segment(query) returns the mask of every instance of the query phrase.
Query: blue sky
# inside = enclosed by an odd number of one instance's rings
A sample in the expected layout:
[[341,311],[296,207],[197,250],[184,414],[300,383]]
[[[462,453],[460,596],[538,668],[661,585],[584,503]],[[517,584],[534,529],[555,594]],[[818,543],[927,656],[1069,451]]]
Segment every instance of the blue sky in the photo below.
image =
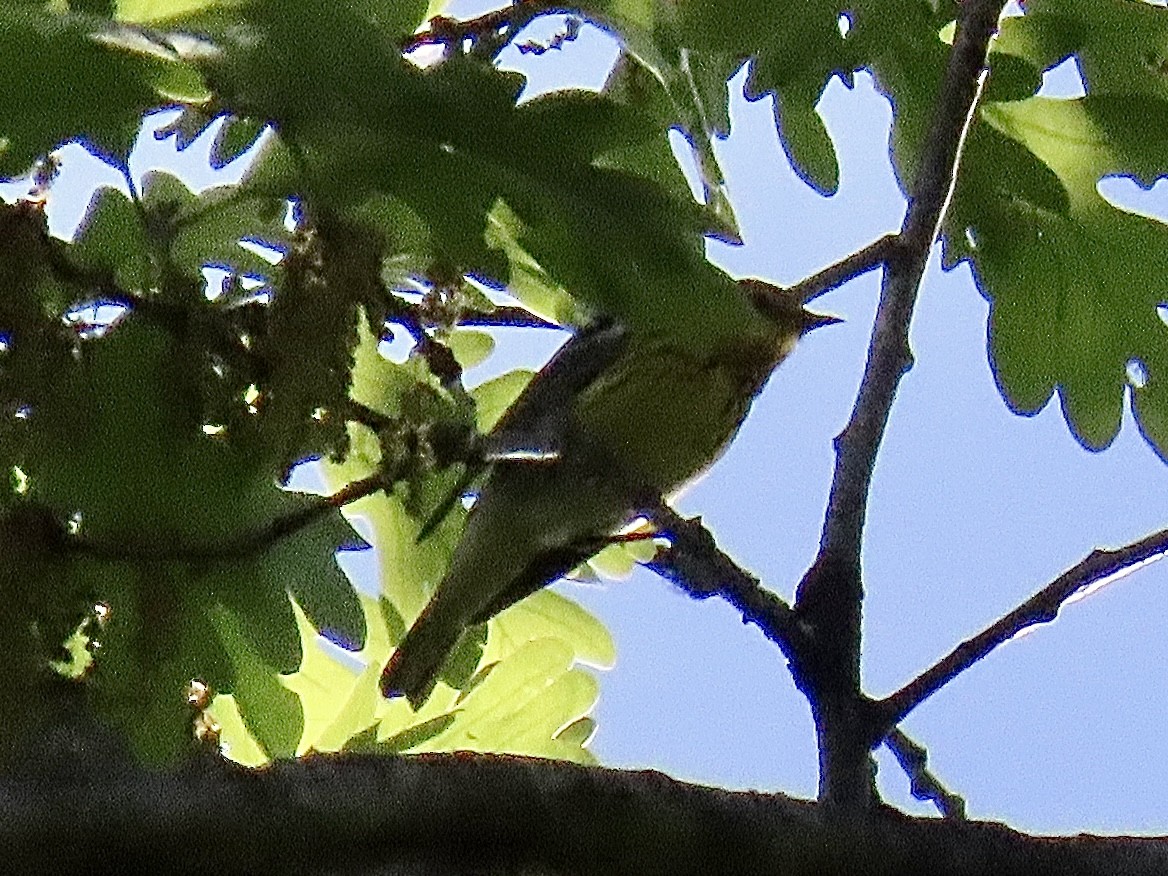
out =
[[[864,681],[872,695],[890,692],[1094,549],[1124,544],[1168,524],[1168,469],[1140,438],[1129,413],[1117,441],[1103,453],[1087,453],[1071,437],[1054,403],[1032,418],[1010,414],[997,392],[986,354],[986,304],[964,266],[942,274],[934,252],[911,332],[917,365],[904,380],[876,471],[863,562],[866,587]],[[971,815],[1035,831],[1164,831],[1168,802],[1158,790],[1168,784],[1168,694],[1165,684],[1168,563],[1148,566],[1069,607],[1057,621],[1007,644],[912,714],[904,728],[929,749],[938,777],[968,800]],[[618,641],[618,665],[603,676],[594,751],[608,765],[654,768],[703,783],[814,795],[816,758],[811,718],[777,651],[723,603],[694,603],[646,571],[624,581],[557,585],[608,623]],[[775,590],[788,596],[816,551],[833,461],[831,440],[845,424],[860,376],[878,290],[878,276],[860,278],[816,302],[817,308],[846,317],[845,324],[814,334],[774,376],[731,450],[678,504],[683,513],[701,514],[724,548]],[[886,155],[890,109],[862,74],[853,91],[834,81],[820,106],[841,154],[842,182],[838,195],[822,199],[795,178],[777,140],[769,101],[750,103],[741,98],[741,76],[731,84],[733,132],[718,148],[746,243],[740,248],[711,244],[710,256],[733,275],[794,281],[898,227],[905,208]],[[612,48],[590,29],[562,52],[524,61],[539,88],[565,74],[546,72],[559,63],[599,84]],[[54,193],[54,220],[63,231],[83,210],[88,185],[117,178],[68,150],[63,160],[70,183]],[[502,337],[491,371],[540,362],[559,340],[514,332]],[[1168,215],[1164,183],[1147,192],[1113,183],[1107,192],[1142,210]],[[880,782],[889,799],[915,811],[931,811],[907,798],[907,784],[891,757],[881,756]],[[1073,95],[1078,82],[1072,65],[1052,77],[1053,93]],[[162,159],[173,148],[165,142],[135,156],[135,173]],[[180,161],[190,172],[205,160],[195,148]]]
[[[964,266],[944,274],[934,253],[912,329],[916,366],[902,385],[875,476],[863,563],[866,585],[864,679],[870,694],[887,694],[1097,547],[1119,546],[1165,526],[1168,516],[1168,470],[1141,439],[1129,412],[1118,440],[1103,453],[1088,453],[1071,438],[1055,403],[1029,419],[1009,413],[997,391],[986,356],[987,305]],[[1161,671],[1168,657],[1163,628],[1168,564],[1144,568],[1066,609],[1057,621],[1007,644],[912,714],[904,728],[928,748],[939,777],[968,799],[971,814],[1038,831],[1163,831],[1168,803],[1150,790],[1165,785],[1168,744],[1161,727],[1168,707]],[[814,794],[816,759],[811,719],[776,650],[724,604],[694,603],[645,571],[599,587],[560,585],[603,617],[618,638],[618,666],[604,677],[594,750],[607,764],[655,767],[695,781]],[[700,513],[727,550],[775,590],[788,595],[815,554],[833,462],[831,440],[845,424],[859,379],[878,292],[878,277],[868,275],[823,298],[815,306],[846,317],[846,324],[813,335],[775,375],[730,452],[679,504],[685,513]],[[741,77],[731,84],[733,133],[718,149],[746,244],[736,249],[712,243],[711,257],[733,274],[793,282],[899,226],[905,208],[886,155],[891,111],[863,74],[853,92],[834,81],[820,106],[841,155],[842,184],[836,197],[820,198],[793,175],[776,136],[769,100],[750,104],[741,97]],[[1145,212],[1168,214],[1164,183],[1145,194],[1131,184],[1111,183],[1107,194]],[[898,766],[882,753],[880,785],[889,798],[918,812]],[[1074,97],[1082,88],[1073,61],[1048,77],[1048,94]]]

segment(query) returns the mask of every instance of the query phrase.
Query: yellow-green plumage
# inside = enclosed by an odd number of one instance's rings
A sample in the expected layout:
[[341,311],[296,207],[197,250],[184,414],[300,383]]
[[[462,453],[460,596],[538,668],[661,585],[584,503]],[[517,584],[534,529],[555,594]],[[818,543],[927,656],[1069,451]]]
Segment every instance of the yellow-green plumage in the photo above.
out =
[[539,431],[554,423],[557,453],[550,459],[501,459],[492,465],[447,572],[430,601],[392,657],[381,680],[386,696],[405,695],[416,709],[427,699],[445,662],[465,628],[484,621],[563,574],[590,556],[635,512],[647,494],[668,494],[707,469],[729,444],[774,367],[790,353],[802,333],[835,319],[813,315],[769,285],[747,280],[740,287],[760,308],[759,319],[737,338],[714,349],[688,348],[675,339],[624,334],[593,357],[600,374],[573,374],[583,360],[571,340],[526,389],[496,430],[508,431],[527,424]]

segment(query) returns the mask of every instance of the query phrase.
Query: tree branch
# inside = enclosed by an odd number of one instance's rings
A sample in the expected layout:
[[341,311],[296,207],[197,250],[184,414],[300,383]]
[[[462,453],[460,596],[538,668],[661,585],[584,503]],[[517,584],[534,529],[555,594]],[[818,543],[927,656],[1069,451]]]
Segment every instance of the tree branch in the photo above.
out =
[[522,307],[512,306],[498,306],[489,311],[473,311],[462,314],[457,321],[457,325],[464,326],[495,327],[509,327],[559,329],[564,328],[558,324],[542,318]]
[[260,555],[282,540],[308,527],[339,508],[377,492],[385,487],[385,477],[380,472],[352,483],[330,496],[313,496],[305,507],[269,522],[260,528],[231,539],[216,543],[195,545],[180,545],[149,543],[135,543],[125,540],[109,543],[90,540],[79,534],[62,536],[61,544],[66,551],[104,560],[134,562],[151,561],[208,563],[240,560]]
[[1168,528],[1113,551],[1097,550],[1059,576],[1026,601],[981,632],[957,646],[953,651],[898,691],[876,704],[884,718],[886,728],[893,726],[945,685],[999,646],[1030,626],[1055,620],[1062,606],[1073,597],[1163,557],[1168,551]]
[[647,511],[648,516],[669,540],[669,545],[659,551],[645,566],[673,583],[693,598],[701,600],[717,595],[741,612],[744,621],[755,625],[786,654],[798,649],[804,638],[797,625],[794,612],[782,598],[763,587],[757,578],[743,569],[730,557],[719,549],[713,536],[699,518],[687,519],[682,517],[665,502],[661,501]]
[[899,235],[888,234],[830,266],[790,287],[786,291],[804,303],[808,303],[816,298],[873,269],[884,265],[895,256],[902,244]]
[[965,799],[947,790],[928,769],[928,754],[924,747],[916,743],[898,728],[894,728],[885,739],[884,743],[894,756],[910,780],[911,793],[916,799],[933,803],[942,816],[948,819],[965,820]]
[[202,758],[175,772],[150,769],[116,758],[92,758],[84,745],[47,771],[0,780],[0,850],[10,872],[86,872],[95,869],[148,873],[164,861],[170,873],[570,873],[588,876],[731,873],[846,873],[850,874],[943,873],[947,876],[1037,876],[1060,874],[1123,876],[1168,873],[1168,840],[1160,838],[1026,836],[999,824],[904,817],[885,810],[865,821],[844,825],[826,822],[814,804],[777,794],[729,791],[682,783],[653,771],[629,772],[537,759],[460,753],[414,757],[320,756],[281,762],[254,771]]
[[835,442],[836,461],[819,553],[797,589],[796,611],[810,630],[814,646],[809,657],[792,666],[797,684],[809,699],[819,735],[820,763],[820,799],[842,812],[862,812],[872,805],[875,794],[869,750],[879,737],[867,737],[857,724],[865,720],[860,668],[862,590],[860,560],[863,530],[873,471],[899,381],[913,364],[907,337],[919,287],[934,240],[955,183],[960,154],[984,80],[988,45],[1004,4],[1003,0],[966,0],[961,4],[954,41],[921,159],[910,190],[909,207],[894,256],[888,260],[862,381],[850,420]]
[[515,0],[509,5],[473,18],[460,20],[445,16],[436,16],[431,19],[427,28],[408,37],[402,44],[402,53],[407,53],[427,44],[442,44],[450,46],[468,39],[474,40],[496,37],[504,28],[514,35],[537,16],[556,9],[556,5],[542,0]]
[[889,260],[861,386],[850,421],[836,440],[837,461],[819,555],[859,556],[867,499],[877,454],[900,379],[913,364],[908,344],[909,325],[929,253],[954,184],[960,148],[972,119],[982,82],[988,43],[1003,4],[1000,0],[968,0],[964,3],[943,87],[896,249],[897,257]]

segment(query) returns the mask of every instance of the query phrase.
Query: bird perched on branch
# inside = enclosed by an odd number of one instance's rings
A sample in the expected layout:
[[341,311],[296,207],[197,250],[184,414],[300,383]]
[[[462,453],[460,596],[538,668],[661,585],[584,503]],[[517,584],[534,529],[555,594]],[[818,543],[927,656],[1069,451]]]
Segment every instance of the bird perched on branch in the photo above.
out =
[[571,570],[606,545],[617,530],[649,502],[682,486],[708,468],[728,446],[769,376],[808,331],[840,320],[809,311],[782,290],[758,280],[739,281],[735,293],[749,301],[750,323],[707,349],[687,345],[682,338],[625,329],[614,322],[592,326],[568,341],[530,383],[487,438],[494,459],[442,582],[385,667],[381,688],[387,697],[406,696],[415,709],[423,705],[464,630],[483,622]]

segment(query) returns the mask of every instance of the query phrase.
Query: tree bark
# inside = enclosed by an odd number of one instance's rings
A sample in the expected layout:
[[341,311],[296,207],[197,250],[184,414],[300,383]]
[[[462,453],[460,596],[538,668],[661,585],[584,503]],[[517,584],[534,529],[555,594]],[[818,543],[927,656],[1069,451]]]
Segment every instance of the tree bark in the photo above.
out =
[[525,758],[463,754],[404,757],[322,755],[251,771],[211,757],[165,772],[146,769],[108,753],[96,760],[75,749],[76,763],[63,761],[0,779],[0,864],[6,872],[53,872],[347,873],[700,874],[720,873],[985,874],[1157,874],[1168,872],[1168,838],[1033,837],[998,824],[913,818],[885,809],[850,824],[823,820],[818,805],[777,794],[734,792],[682,783],[654,771],[629,772]]

